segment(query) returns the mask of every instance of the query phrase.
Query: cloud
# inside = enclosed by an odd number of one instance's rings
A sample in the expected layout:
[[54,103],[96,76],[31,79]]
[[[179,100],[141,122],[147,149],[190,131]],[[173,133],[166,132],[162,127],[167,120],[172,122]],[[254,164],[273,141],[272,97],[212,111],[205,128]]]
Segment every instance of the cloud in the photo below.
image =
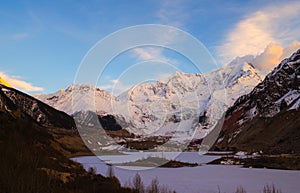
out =
[[13,40],[21,40],[26,38],[30,35],[27,33],[16,33],[18,34],[13,34],[12,37]]
[[282,45],[276,44],[269,44],[264,51],[264,52],[255,57],[253,61],[252,62],[256,68],[257,68],[262,71],[268,72],[272,70],[284,59],[288,57],[294,52],[298,49],[300,49],[300,42],[299,42],[296,41],[291,44],[285,47],[280,46]]
[[173,65],[179,64],[178,63],[178,61],[174,59],[167,57],[163,55],[163,50],[164,48],[157,47],[153,47],[147,46],[149,47],[144,47],[134,48],[133,51],[133,56],[137,58],[142,61],[153,60],[162,61],[160,62],[167,63]]
[[284,59],[292,55],[296,50],[300,49],[300,41],[295,41],[293,42],[289,45],[283,49],[283,53],[281,59]]
[[277,65],[278,65],[283,54],[283,47],[277,44],[271,44],[267,46],[263,53],[262,53],[254,58],[254,61],[252,62],[255,66],[257,68],[262,71],[270,71]]
[[0,72],[0,77],[2,77],[7,83],[13,87],[26,92],[30,92],[43,91],[44,89],[40,87],[33,86],[32,84],[27,82],[20,79],[20,77],[12,76],[6,74],[2,72]]
[[153,48],[137,48],[133,49],[134,52],[138,58],[138,59],[143,60],[151,60],[156,59],[161,57],[161,51],[157,49]]
[[161,1],[160,9],[158,11],[156,15],[159,20],[159,22],[163,24],[170,25],[178,27],[182,27],[187,19],[189,18],[188,12],[189,14],[189,12],[186,6],[187,4],[188,6],[188,0],[165,0]]
[[126,85],[122,84],[119,80],[115,79],[111,80],[110,81],[111,84],[103,85],[99,87],[104,90],[111,91],[114,96],[117,96],[122,93],[128,90],[133,86],[131,85]]
[[[161,24],[172,26],[179,28],[183,28],[186,23],[191,16],[191,11],[190,9],[193,2],[192,0],[163,0],[159,2],[159,8],[155,15],[158,19],[158,23]],[[178,64],[178,61],[164,56],[163,49],[165,48],[155,47],[141,47],[133,49],[134,55],[136,57],[140,60],[159,60],[166,63],[174,64]],[[172,47],[173,44],[177,44],[182,41],[181,38],[182,38],[180,34],[177,30],[170,27],[167,32],[158,34],[157,33],[154,41],[159,42],[164,45],[168,45]]]
[[268,73],[272,70],[284,59],[290,57],[293,53],[299,49],[300,49],[300,43],[299,41],[295,41],[285,47],[281,46],[282,45],[272,43],[267,46],[262,53],[256,56],[249,56],[249,55],[242,57],[238,57],[231,63],[234,64],[239,64],[243,62],[247,62],[251,63],[259,70],[264,74]]
[[[266,7],[251,14],[247,16],[239,22],[236,25],[227,35],[221,46],[217,47],[217,54],[221,62],[226,64],[234,58],[238,56],[250,55],[258,55],[262,53],[267,46],[271,43],[275,44],[286,45],[293,41],[300,39],[300,27],[299,23],[300,13],[300,2],[292,2],[288,3],[284,2],[284,4],[279,4]],[[268,48],[268,55],[276,54],[273,52],[278,52],[277,48],[272,46]]]
[[115,79],[110,81],[114,84],[118,84],[119,82],[119,80]]

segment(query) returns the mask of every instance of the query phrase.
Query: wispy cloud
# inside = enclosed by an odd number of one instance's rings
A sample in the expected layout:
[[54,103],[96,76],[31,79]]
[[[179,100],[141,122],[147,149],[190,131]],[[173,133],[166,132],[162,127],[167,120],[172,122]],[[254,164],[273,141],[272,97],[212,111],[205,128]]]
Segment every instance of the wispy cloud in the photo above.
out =
[[29,35],[28,33],[15,33],[17,34],[13,34],[12,37],[13,40],[21,40],[26,38],[30,36]]
[[[156,16],[158,19],[158,23],[172,26],[177,27],[182,27],[185,25],[185,21],[187,20],[189,16],[189,12],[186,6],[188,0],[164,0],[160,2],[160,7],[156,14]],[[139,47],[141,48],[137,48],[133,49],[134,55],[136,57],[140,60],[159,60],[163,62],[175,64],[179,63],[174,59],[169,58],[163,55],[163,48],[151,47]],[[167,45],[170,44],[174,43],[175,38],[178,38],[176,33],[172,32],[163,34],[157,34],[157,39],[161,42],[162,42]],[[169,30],[170,30],[174,30],[170,28]]]
[[182,27],[185,23],[185,22],[189,17],[189,12],[186,8],[186,6],[189,0],[163,0],[162,2],[161,0],[161,5],[159,10],[156,15],[159,20],[159,22],[163,24],[170,25],[177,27]]
[[178,63],[178,61],[174,59],[164,56],[163,51],[164,48],[156,47],[141,47],[133,49],[133,56],[138,58],[138,59],[142,61],[153,60],[162,61],[160,62],[167,63],[173,65],[179,64]]
[[[158,20],[158,23],[162,24],[176,27],[180,28],[184,28],[188,19],[190,16],[190,7],[193,1],[189,0],[163,0],[159,2],[159,8],[155,15]],[[134,54],[132,55],[140,60],[158,60],[167,63],[173,64],[178,64],[178,61],[169,57],[165,56],[163,52],[165,48],[157,47],[141,47],[133,49]],[[162,44],[167,45],[171,45],[178,42],[179,37],[176,30],[169,28],[170,31],[162,34],[157,34],[156,41]]]
[[104,90],[111,91],[113,95],[117,96],[122,93],[128,90],[133,86],[131,85],[124,85],[123,83],[116,79],[112,80],[110,80],[110,84],[108,84],[100,86],[100,88]]
[[161,53],[161,51],[157,49],[151,48],[145,49],[147,48],[137,48],[133,49],[133,50],[137,57],[141,60],[152,60],[157,58],[160,57]]
[[45,90],[43,88],[32,85],[33,84],[20,79],[20,77],[8,75],[3,72],[0,72],[0,77],[1,77],[9,84],[13,87],[26,92],[32,92],[41,91]]
[[290,2],[288,3],[284,2],[284,4],[279,4],[266,7],[251,14],[247,16],[239,22],[236,25],[227,35],[222,45],[217,48],[217,53],[221,62],[223,63],[227,63],[234,58],[238,56],[242,56],[250,54],[253,55],[258,55],[264,51],[264,50],[270,43],[283,45],[285,46],[291,43],[292,41],[300,39],[300,2]]
[[160,74],[159,74],[157,79],[161,82],[165,82],[164,83],[168,81],[172,74],[170,73],[162,73]]

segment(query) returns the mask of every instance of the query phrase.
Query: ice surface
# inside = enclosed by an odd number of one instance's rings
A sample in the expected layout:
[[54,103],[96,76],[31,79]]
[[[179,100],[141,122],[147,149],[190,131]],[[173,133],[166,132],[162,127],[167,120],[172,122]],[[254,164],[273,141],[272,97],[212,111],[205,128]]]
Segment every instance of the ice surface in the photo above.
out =
[[[160,185],[166,185],[170,188],[175,190],[179,193],[218,193],[218,186],[222,192],[233,193],[239,185],[240,186],[244,187],[247,192],[256,193],[261,193],[263,188],[267,184],[274,185],[285,193],[293,193],[298,192],[299,188],[300,171],[279,170],[271,169],[264,169],[242,168],[238,166],[210,165],[205,165],[197,167],[167,168],[148,168],[147,170],[137,171],[131,169],[143,169],[141,168],[137,168],[127,167],[128,169],[121,168],[113,166],[115,174],[119,179],[123,186],[128,180],[133,178],[136,173],[139,173],[145,185],[149,185],[152,179],[157,178]],[[79,157],[73,159],[78,162],[82,163],[86,169],[92,167],[96,167],[96,172],[107,176],[107,165],[96,157]],[[194,153],[182,154],[180,159],[185,160],[191,159],[193,163],[196,161],[192,159],[197,159],[197,152]]]

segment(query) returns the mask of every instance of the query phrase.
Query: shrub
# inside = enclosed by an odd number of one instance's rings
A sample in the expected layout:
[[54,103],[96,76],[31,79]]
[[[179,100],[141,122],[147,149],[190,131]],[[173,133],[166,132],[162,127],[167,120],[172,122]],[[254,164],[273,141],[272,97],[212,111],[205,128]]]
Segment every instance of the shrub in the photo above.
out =
[[281,190],[277,189],[274,184],[271,186],[267,184],[268,185],[264,186],[263,191],[263,193],[282,193]]
[[246,191],[243,187],[239,186],[239,188],[238,186],[235,192],[236,193],[246,193]]

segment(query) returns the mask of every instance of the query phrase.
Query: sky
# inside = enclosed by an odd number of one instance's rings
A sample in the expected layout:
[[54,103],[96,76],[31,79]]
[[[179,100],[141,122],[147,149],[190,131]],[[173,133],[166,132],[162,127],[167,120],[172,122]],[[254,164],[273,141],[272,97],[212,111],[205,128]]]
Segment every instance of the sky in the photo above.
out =
[[[13,86],[27,93],[51,93],[67,87],[74,83],[85,57],[98,42],[115,32],[133,26],[147,24],[158,24],[171,26],[188,33],[199,41],[215,61],[216,65],[202,64],[210,67],[201,69],[200,73],[204,73],[219,66],[226,65],[237,57],[253,55],[251,62],[259,69],[265,72],[269,72],[283,59],[300,47],[300,1],[270,1],[250,0],[246,1],[232,0],[227,1],[217,0],[213,1],[203,0],[143,0],[139,1],[129,0],[90,0],[86,1],[56,0],[51,1],[25,0],[11,1],[1,1],[0,6],[0,76]],[[109,91],[118,83],[118,93],[127,89],[134,84],[154,79],[163,79],[176,71],[180,71],[188,73],[199,73],[198,69],[184,56],[169,49],[153,46],[144,46],[129,49],[116,56],[97,77],[97,86]],[[175,40],[162,34],[155,34],[163,42],[171,43]]]

